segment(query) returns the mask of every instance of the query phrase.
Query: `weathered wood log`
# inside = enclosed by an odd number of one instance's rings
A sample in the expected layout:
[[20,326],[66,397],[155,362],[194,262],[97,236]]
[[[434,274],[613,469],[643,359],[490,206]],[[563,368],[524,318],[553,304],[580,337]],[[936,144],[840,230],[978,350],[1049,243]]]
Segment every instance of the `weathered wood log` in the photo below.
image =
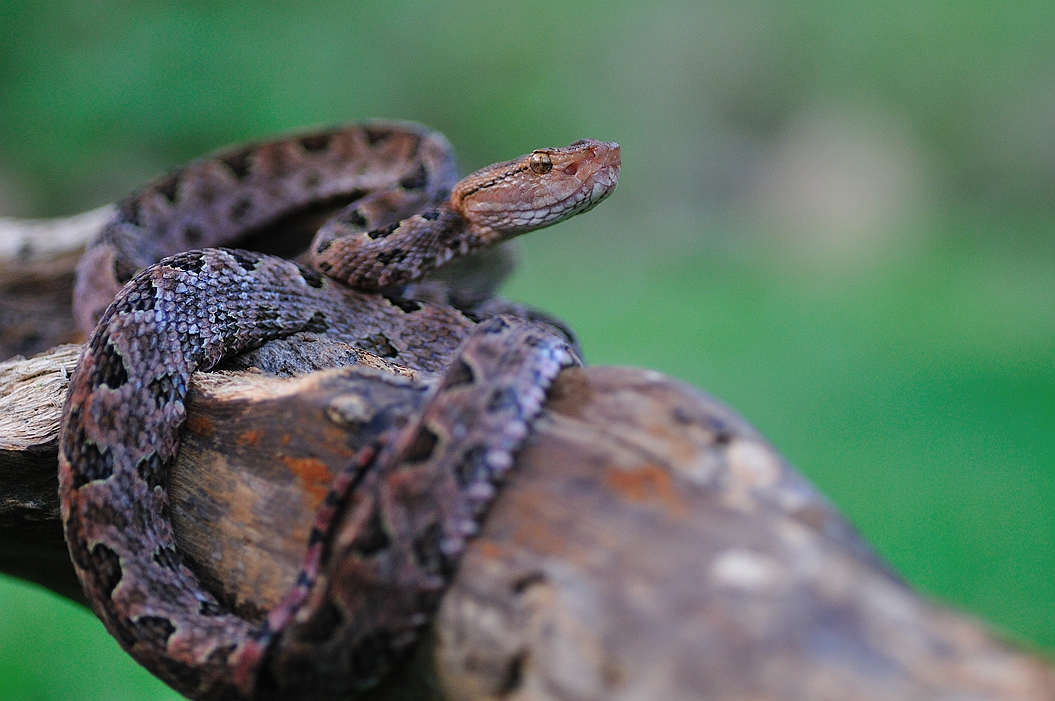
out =
[[[651,371],[599,367],[564,371],[479,537],[473,540],[426,643],[404,669],[371,697],[378,699],[954,699],[1055,699],[1055,666],[1006,644],[973,621],[919,598],[878,560],[841,517],[743,421],[704,394]],[[413,378],[359,365],[282,379],[256,372],[197,374],[190,399],[187,439],[172,476],[173,511],[182,548],[214,589],[248,615],[257,615],[280,598],[298,570],[308,526],[328,480],[376,426],[415,410],[422,386]],[[72,348],[51,356],[0,365],[0,476],[6,493],[0,511],[2,543],[22,542],[20,576],[27,561],[57,562],[62,556],[54,493],[54,426]],[[69,595],[71,572],[40,571],[35,580]],[[12,539],[28,530],[29,516],[50,539]],[[13,441],[12,430],[33,418],[37,438],[27,428]],[[0,568],[14,572],[10,558]]]
[[74,324],[70,305],[75,266],[85,245],[113,214],[114,206],[108,205],[85,213],[62,219],[40,220],[19,220],[0,217],[0,361],[18,353],[26,356],[42,352],[57,345],[81,340]]

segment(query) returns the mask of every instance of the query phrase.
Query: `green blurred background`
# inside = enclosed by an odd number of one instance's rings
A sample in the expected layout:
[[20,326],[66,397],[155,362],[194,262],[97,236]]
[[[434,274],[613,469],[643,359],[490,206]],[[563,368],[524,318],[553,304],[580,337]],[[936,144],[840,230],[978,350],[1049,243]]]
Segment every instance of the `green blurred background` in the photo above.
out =
[[[871,543],[920,590],[973,613],[1027,644],[1055,648],[1055,56],[1055,4],[1048,2],[848,2],[775,0],[532,2],[228,2],[0,0],[0,215],[47,216],[71,213],[114,200],[166,168],[224,144],[314,125],[377,117],[419,120],[444,131],[459,150],[463,170],[587,136],[621,142],[624,164],[619,191],[594,213],[524,239],[522,266],[505,293],[563,315],[579,332],[591,363],[653,367],[715,394],[751,421],[855,523]],[[121,654],[89,613],[30,586],[0,578],[0,699],[119,699],[175,697]]]

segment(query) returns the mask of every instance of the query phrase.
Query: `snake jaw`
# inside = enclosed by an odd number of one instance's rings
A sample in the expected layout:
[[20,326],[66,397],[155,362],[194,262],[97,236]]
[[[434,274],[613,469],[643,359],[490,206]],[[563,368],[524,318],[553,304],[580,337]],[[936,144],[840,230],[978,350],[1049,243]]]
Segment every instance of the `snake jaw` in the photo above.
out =
[[619,144],[586,139],[562,148],[539,149],[520,158],[486,167],[468,176],[457,184],[450,198],[451,206],[473,224],[499,233],[503,239],[551,225],[592,208],[612,193],[617,183],[621,162]]

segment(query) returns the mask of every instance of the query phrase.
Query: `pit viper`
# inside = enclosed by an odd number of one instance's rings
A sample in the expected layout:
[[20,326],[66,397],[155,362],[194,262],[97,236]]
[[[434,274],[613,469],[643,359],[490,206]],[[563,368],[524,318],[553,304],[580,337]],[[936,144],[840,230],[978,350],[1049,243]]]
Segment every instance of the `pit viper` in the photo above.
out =
[[[70,384],[60,437],[59,472],[61,516],[74,567],[96,614],[127,652],[170,686],[192,699],[331,698],[367,690],[408,648],[436,605],[468,537],[472,536],[544,401],[546,388],[562,367],[579,362],[562,329],[508,304],[453,305],[417,290],[441,265],[588,210],[614,191],[620,168],[619,145],[588,139],[498,163],[458,180],[450,147],[441,135],[410,123],[370,123],[280,139],[215,153],[159,179],[120,204],[116,215],[85,253],[77,272],[75,318],[90,335]],[[233,354],[303,331],[322,332],[436,377],[422,408],[410,422],[359,454],[336,479],[317,516],[303,570],[286,600],[260,621],[244,619],[207,591],[181,556],[169,519],[166,474],[178,451],[189,377]],[[311,267],[267,254],[226,247],[266,232],[311,223],[333,211],[309,244]],[[327,637],[337,620],[345,633],[338,643]]]

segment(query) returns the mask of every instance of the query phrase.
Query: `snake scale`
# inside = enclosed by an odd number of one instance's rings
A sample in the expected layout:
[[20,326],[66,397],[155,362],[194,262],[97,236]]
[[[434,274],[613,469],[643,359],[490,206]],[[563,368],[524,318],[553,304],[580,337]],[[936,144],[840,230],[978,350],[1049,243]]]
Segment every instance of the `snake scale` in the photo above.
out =
[[[331,698],[368,689],[397,660],[426,621],[527,431],[554,376],[577,358],[561,330],[506,303],[460,309],[424,294],[413,300],[414,286],[446,262],[590,209],[612,192],[620,170],[619,145],[589,139],[489,166],[457,182],[453,158],[444,137],[411,123],[371,123],[272,141],[216,153],[154,182],[125,202],[80,262],[74,311],[82,328],[93,328],[70,384],[60,437],[60,497],[66,538],[77,573],[98,617],[134,658],[175,689],[193,699]],[[189,376],[233,354],[302,331],[324,332],[437,377],[417,417],[356,456],[323,501],[295,589],[262,622],[243,619],[206,590],[180,555],[169,519],[165,475],[178,450]],[[264,253],[222,248],[270,227],[282,227],[328,210],[339,212],[320,227],[310,247],[314,269]],[[345,632],[339,641],[330,639],[337,620]]]

